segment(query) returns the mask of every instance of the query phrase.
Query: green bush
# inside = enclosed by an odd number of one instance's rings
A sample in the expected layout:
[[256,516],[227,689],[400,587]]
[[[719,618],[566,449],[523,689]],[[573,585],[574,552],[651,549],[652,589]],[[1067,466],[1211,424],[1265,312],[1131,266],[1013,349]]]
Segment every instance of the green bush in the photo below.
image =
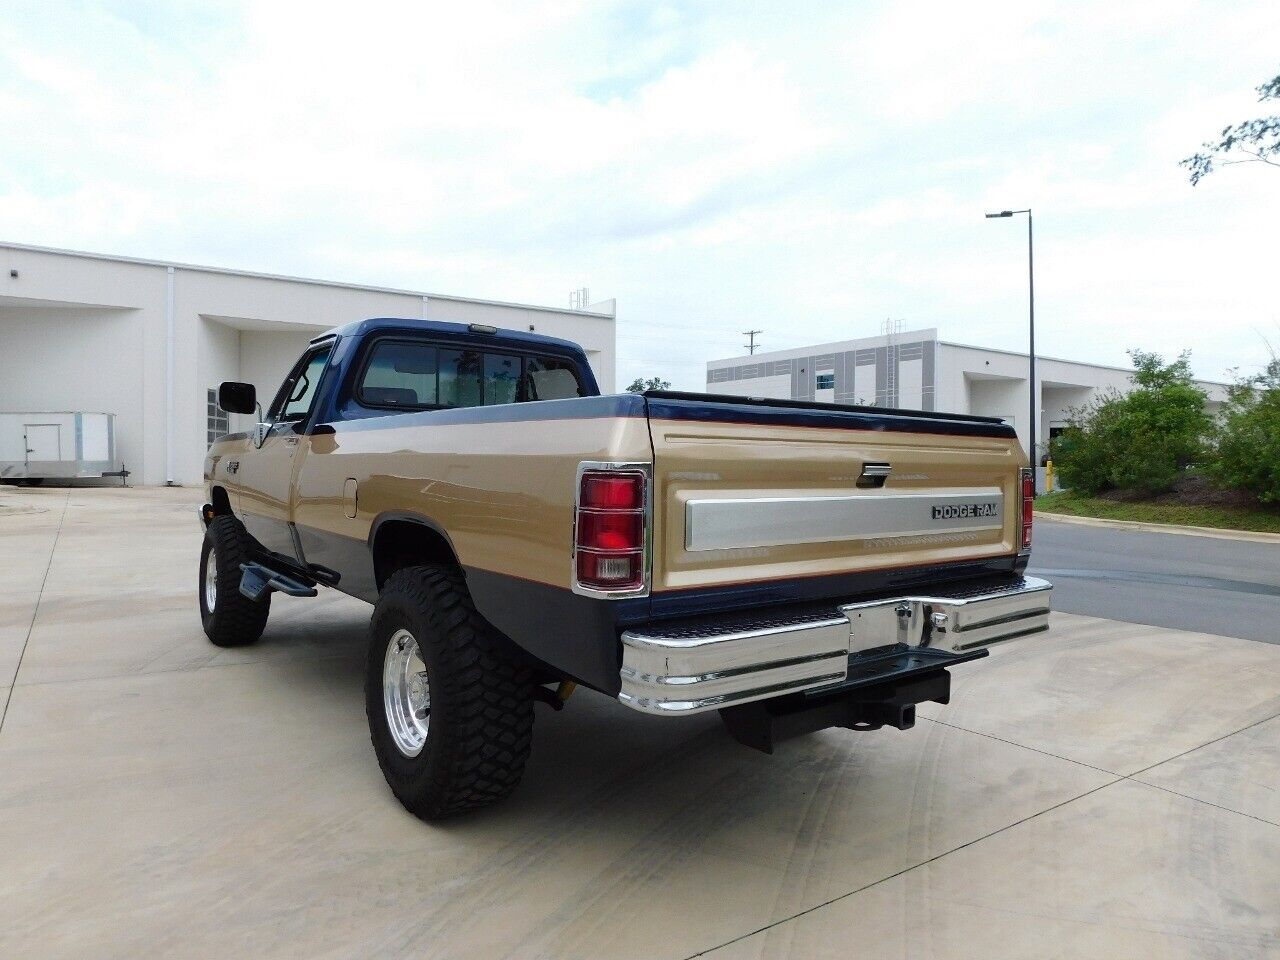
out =
[[1133,391],[1123,395],[1114,390],[1071,412],[1070,426],[1051,443],[1050,452],[1065,488],[1093,494],[1113,489],[1132,490],[1149,496],[1168,491],[1181,471],[1190,465],[1204,462],[1214,421],[1205,411],[1206,393],[1194,385],[1186,352],[1169,365],[1157,354],[1135,350],[1129,352],[1135,367]]
[[1224,411],[1215,455],[1209,466],[1209,474],[1219,485],[1248,491],[1264,503],[1280,503],[1280,358],[1273,358],[1263,374],[1238,381],[1231,389]]

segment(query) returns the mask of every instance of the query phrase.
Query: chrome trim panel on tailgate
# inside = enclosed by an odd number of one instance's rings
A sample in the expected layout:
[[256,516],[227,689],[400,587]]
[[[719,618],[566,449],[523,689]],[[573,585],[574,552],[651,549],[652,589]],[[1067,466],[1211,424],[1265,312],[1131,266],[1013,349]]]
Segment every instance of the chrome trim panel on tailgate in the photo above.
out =
[[685,549],[697,551],[869,539],[890,536],[908,536],[999,529],[1003,526],[1003,495],[996,486],[964,489],[953,488],[907,493],[868,493],[828,496],[693,498],[685,503]]
[[938,589],[783,614],[713,618],[653,625],[624,632],[620,700],[635,709],[656,714],[694,713],[798,691],[836,685],[847,679],[850,654],[893,645],[958,653],[1047,629],[1051,583],[1032,577],[1020,577],[997,583],[962,583]]

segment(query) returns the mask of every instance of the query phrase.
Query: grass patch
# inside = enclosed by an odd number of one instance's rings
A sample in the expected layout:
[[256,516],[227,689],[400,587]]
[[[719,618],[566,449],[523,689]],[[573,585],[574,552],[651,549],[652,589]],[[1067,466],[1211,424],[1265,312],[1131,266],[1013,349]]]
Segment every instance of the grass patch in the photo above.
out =
[[1086,496],[1069,491],[1060,491],[1039,496],[1034,503],[1037,511],[1077,516],[1161,524],[1174,524],[1256,532],[1280,533],[1280,511],[1246,507],[1137,502],[1123,502]]

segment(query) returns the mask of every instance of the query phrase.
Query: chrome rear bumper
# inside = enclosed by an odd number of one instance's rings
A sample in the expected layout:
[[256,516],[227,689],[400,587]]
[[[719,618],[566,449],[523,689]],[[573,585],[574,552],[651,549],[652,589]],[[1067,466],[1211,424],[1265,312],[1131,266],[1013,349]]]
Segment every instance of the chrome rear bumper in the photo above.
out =
[[773,615],[736,616],[652,625],[624,632],[620,701],[640,711],[661,715],[695,713],[799,691],[838,686],[848,679],[850,657],[877,648],[916,648],[944,654],[967,654],[993,643],[1047,629],[1052,584],[1034,577],[1019,577],[997,583],[967,584]]

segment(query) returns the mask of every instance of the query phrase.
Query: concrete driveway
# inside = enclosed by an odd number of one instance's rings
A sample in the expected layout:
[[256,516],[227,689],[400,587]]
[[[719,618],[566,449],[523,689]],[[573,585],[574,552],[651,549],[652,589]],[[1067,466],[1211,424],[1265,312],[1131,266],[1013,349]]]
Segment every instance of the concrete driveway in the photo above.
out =
[[714,716],[684,720],[643,717],[586,691],[558,715],[539,709],[532,764],[514,799],[471,818],[431,827],[404,814],[384,786],[366,737],[359,670],[369,607],[329,592],[313,602],[277,599],[264,640],[242,652],[207,645],[194,606],[198,541],[192,490],[0,489],[0,703],[17,673],[0,734],[0,958],[275,957],[854,957],[1280,957],[1280,645],[1058,614],[1051,634],[1004,644],[989,659],[957,669],[953,705],[929,708],[912,732],[822,733],[786,743],[771,759],[733,744]]

